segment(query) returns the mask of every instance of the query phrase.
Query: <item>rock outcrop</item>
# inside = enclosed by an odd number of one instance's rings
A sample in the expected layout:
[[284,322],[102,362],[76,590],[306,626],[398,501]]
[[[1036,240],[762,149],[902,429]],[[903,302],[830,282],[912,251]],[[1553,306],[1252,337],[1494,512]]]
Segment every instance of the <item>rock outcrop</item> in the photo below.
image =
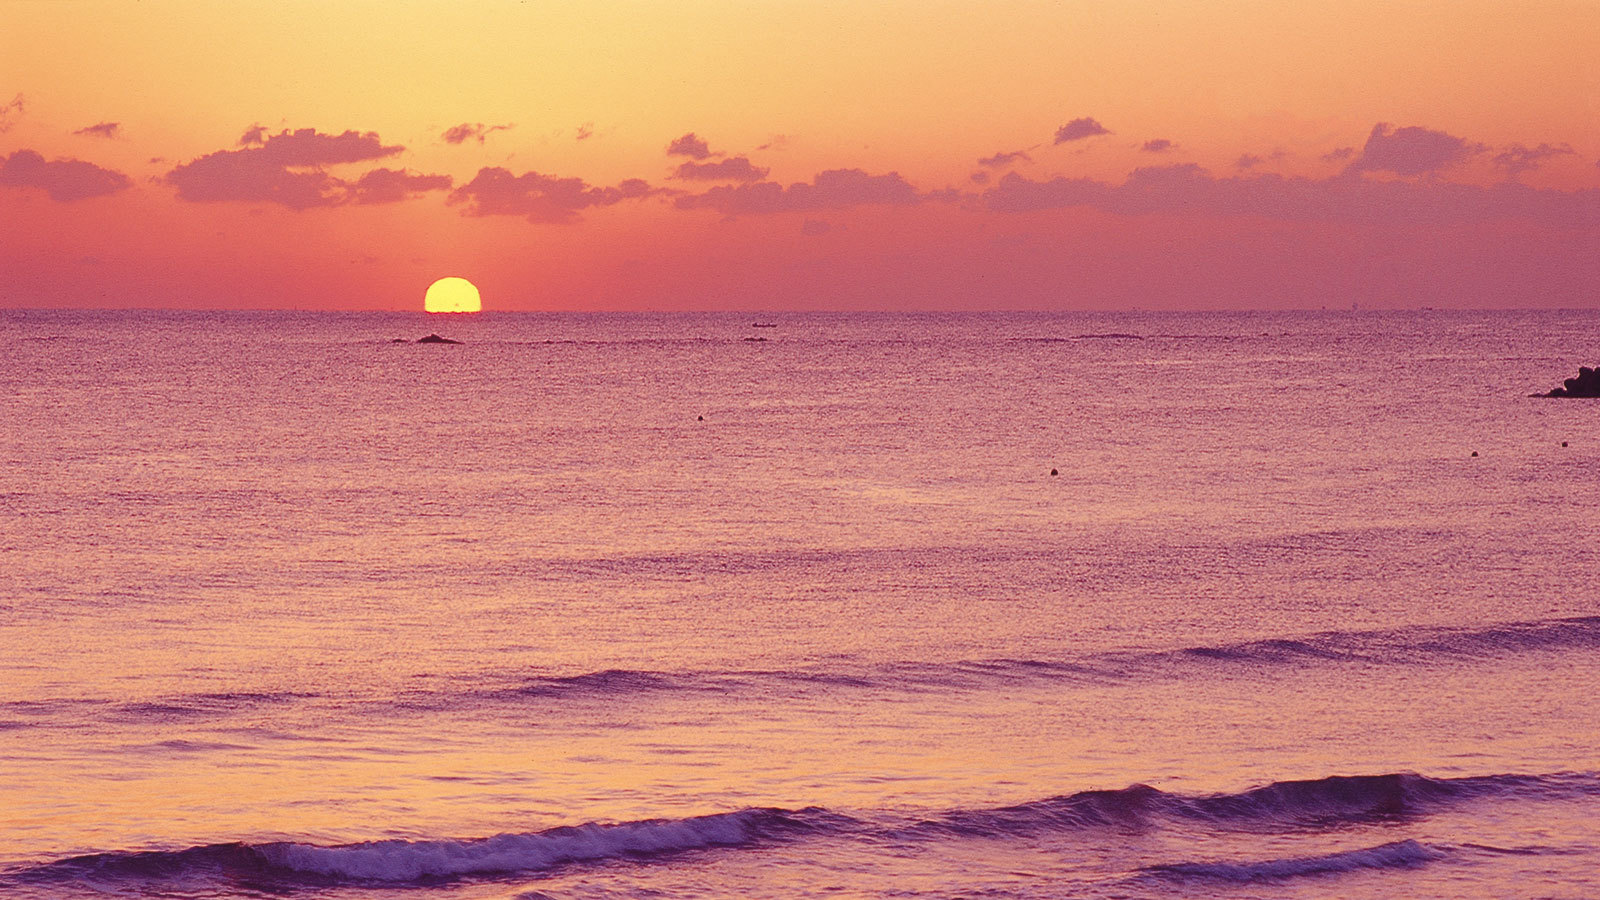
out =
[[463,342],[446,338],[436,334],[430,334],[417,340],[418,344],[459,344]]
[[1563,386],[1552,389],[1548,393],[1538,396],[1552,397],[1600,398],[1600,368],[1580,367],[1578,377],[1565,379]]

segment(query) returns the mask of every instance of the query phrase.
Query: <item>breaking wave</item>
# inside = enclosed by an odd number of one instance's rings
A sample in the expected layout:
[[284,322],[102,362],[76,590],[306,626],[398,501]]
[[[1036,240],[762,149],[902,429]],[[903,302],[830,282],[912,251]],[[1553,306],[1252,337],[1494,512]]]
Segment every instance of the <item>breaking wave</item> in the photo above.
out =
[[[1600,777],[1591,774],[1501,775],[1445,779],[1395,773],[1278,782],[1236,793],[1183,796],[1140,784],[1118,790],[1086,791],[1015,806],[952,810],[936,818],[909,821],[894,813],[848,815],[815,807],[796,810],[760,808],[678,819],[656,819],[615,824],[594,823],[476,839],[388,840],[333,846],[296,842],[210,844],[178,850],[115,851],[65,858],[0,876],[0,885],[81,882],[102,885],[152,882],[253,884],[268,890],[272,885],[369,883],[412,884],[540,872],[566,865],[624,860],[646,862],[659,855],[698,850],[736,850],[770,843],[853,836],[901,841],[1026,837],[1047,831],[1107,828],[1183,828],[1203,831],[1316,830],[1355,823],[1425,816],[1452,804],[1503,799],[1556,799],[1600,796]],[[1366,849],[1301,858],[1248,862],[1187,862],[1146,867],[1142,875],[1166,878],[1205,878],[1248,881],[1357,869],[1417,865],[1439,857],[1447,851],[1409,840]]]
[[214,844],[173,851],[110,852],[63,859],[18,873],[19,882],[92,880],[98,882],[230,878],[321,883],[366,882],[425,882],[483,875],[536,872],[565,864],[650,856],[714,847],[738,847],[804,833],[819,826],[807,823],[809,815],[839,819],[819,811],[789,811],[777,809],[749,809],[735,812],[687,818],[561,827],[535,833],[513,833],[475,840],[390,840],[335,846],[291,842]]

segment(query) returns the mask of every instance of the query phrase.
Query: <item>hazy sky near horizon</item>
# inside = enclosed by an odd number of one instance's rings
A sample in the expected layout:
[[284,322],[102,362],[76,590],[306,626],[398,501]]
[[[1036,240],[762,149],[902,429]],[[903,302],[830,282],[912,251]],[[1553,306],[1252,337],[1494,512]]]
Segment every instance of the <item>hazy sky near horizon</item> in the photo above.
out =
[[419,309],[428,282],[452,274],[478,283],[487,309],[1035,308],[1600,305],[1600,2],[1121,0],[1117,2],[512,2],[0,1],[0,306]]

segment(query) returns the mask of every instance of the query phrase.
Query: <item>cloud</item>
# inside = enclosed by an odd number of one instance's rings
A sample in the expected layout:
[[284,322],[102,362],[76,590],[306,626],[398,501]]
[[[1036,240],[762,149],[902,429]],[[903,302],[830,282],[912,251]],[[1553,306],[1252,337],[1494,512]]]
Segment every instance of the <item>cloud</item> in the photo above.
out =
[[708,144],[692,132],[684,135],[670,142],[666,150],[667,155],[687,156],[695,160],[702,160],[709,156],[710,152]]
[[1287,151],[1279,148],[1264,156],[1246,153],[1237,158],[1235,162],[1235,167],[1244,170],[1252,169],[1264,162],[1281,160],[1287,155]]
[[768,175],[768,169],[754,166],[746,157],[739,156],[708,163],[686,162],[680,165],[673,176],[678,179],[715,181],[719,180],[748,182],[759,181]]
[[425,192],[451,189],[452,179],[446,175],[434,175],[414,173],[404,170],[377,168],[366,173],[348,187],[347,195],[350,202],[358,204],[378,204],[398,202]]
[[985,184],[989,182],[990,178],[990,172],[979,170],[973,172],[969,177],[970,181],[976,184]]
[[463,123],[446,130],[441,136],[445,142],[454,145],[460,144],[470,139],[474,139],[481,144],[485,142],[488,135],[496,131],[509,130],[513,125],[498,125],[486,126],[482,123]]
[[1058,145],[1067,142],[1080,140],[1099,135],[1112,133],[1092,117],[1083,117],[1072,120],[1058,129],[1054,137],[1054,144]]
[[1141,147],[1141,152],[1156,153],[1165,153],[1177,147],[1171,140],[1158,138],[1146,141]]
[[1005,168],[1019,161],[1026,162],[1031,162],[1031,157],[1023,150],[1007,152],[998,152],[989,157],[981,158],[976,161],[979,165],[991,168]]
[[111,194],[129,187],[132,183],[126,175],[75,159],[59,159],[47,162],[42,155],[32,150],[22,149],[13,153],[0,164],[0,185],[44,190],[53,201],[68,202]]
[[1088,178],[1068,178],[1059,176],[1044,182],[1035,182],[1014,173],[1007,173],[996,186],[985,191],[982,195],[984,205],[991,210],[1016,213],[1081,206],[1102,207],[1108,206],[1114,187]]
[[680,209],[714,209],[728,215],[773,213],[791,211],[839,208],[860,205],[916,205],[922,200],[916,189],[895,172],[872,176],[861,169],[838,169],[818,173],[810,183],[793,183],[786,188],[773,181],[714,187],[702,194],[681,196],[674,203]]
[[349,200],[349,183],[323,172],[322,166],[384,158],[402,152],[403,146],[382,144],[377,133],[348,131],[333,136],[309,128],[269,135],[259,126],[252,126],[240,140],[245,149],[218,151],[177,166],[165,175],[163,180],[177,188],[179,198],[190,202],[270,202],[296,209],[338,205]]
[[1320,159],[1325,162],[1337,162],[1346,160],[1352,158],[1356,152],[1354,147],[1340,147],[1321,155]]
[[1441,131],[1412,126],[1395,129],[1387,123],[1378,123],[1372,130],[1360,154],[1348,169],[1354,172],[1381,171],[1403,176],[1416,176],[1433,173],[1461,162],[1485,150],[1484,145],[1471,143]]
[[593,128],[593,123],[585,123],[577,127],[576,138],[574,140],[581,141],[587,140],[592,137],[594,133]]
[[1575,154],[1574,150],[1567,144],[1555,145],[1541,143],[1537,147],[1529,148],[1519,144],[1514,144],[1492,158],[1492,163],[1512,177],[1537,168],[1546,160],[1558,156]]
[[10,102],[0,107],[0,134],[8,131],[25,112],[26,102],[24,94],[18,93]]
[[74,135],[91,136],[110,139],[116,137],[120,129],[120,123],[114,122],[102,122],[95,125],[84,127],[73,132]]
[[609,206],[628,200],[638,199],[662,193],[661,189],[652,188],[641,179],[627,179],[613,187],[593,187],[577,177],[562,178],[529,171],[518,177],[502,167],[481,168],[471,182],[454,190],[449,197],[451,203],[468,203],[465,214],[473,216],[511,215],[522,216],[535,223],[566,223],[576,221],[580,210]]
[[270,202],[296,209],[336,205],[342,201],[341,182],[321,170],[295,172],[251,150],[220,151],[178,166],[164,176],[164,181],[175,187],[179,198],[191,202]]
[[832,226],[828,221],[808,218],[802,223],[801,230],[802,234],[808,236],[815,236],[827,233],[832,230]]
[[985,207],[999,212],[1021,212],[1083,206],[1123,215],[1166,214],[1228,217],[1245,216],[1291,221],[1312,221],[1391,225],[1456,225],[1519,218],[1558,228],[1600,228],[1600,189],[1572,191],[1537,190],[1513,183],[1485,187],[1437,182],[1378,181],[1347,173],[1320,180],[1267,174],[1218,178],[1191,164],[1137,169],[1119,186],[1082,178],[1058,178],[1039,183],[1011,173],[981,196]]
[[232,152],[243,153],[259,153],[265,158],[286,166],[312,166],[372,160],[395,155],[403,151],[404,147],[397,145],[384,146],[375,132],[359,133],[350,129],[338,135],[324,134],[309,127],[292,132],[285,130],[276,135],[267,136],[258,149]]

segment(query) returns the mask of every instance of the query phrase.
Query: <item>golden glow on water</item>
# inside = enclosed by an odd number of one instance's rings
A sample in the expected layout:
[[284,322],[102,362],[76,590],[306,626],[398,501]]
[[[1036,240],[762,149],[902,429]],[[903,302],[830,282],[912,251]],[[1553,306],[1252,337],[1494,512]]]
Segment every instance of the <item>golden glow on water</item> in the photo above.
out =
[[480,312],[482,308],[480,293],[476,286],[466,279],[452,276],[439,279],[428,288],[424,302],[425,311],[431,313],[471,313]]

